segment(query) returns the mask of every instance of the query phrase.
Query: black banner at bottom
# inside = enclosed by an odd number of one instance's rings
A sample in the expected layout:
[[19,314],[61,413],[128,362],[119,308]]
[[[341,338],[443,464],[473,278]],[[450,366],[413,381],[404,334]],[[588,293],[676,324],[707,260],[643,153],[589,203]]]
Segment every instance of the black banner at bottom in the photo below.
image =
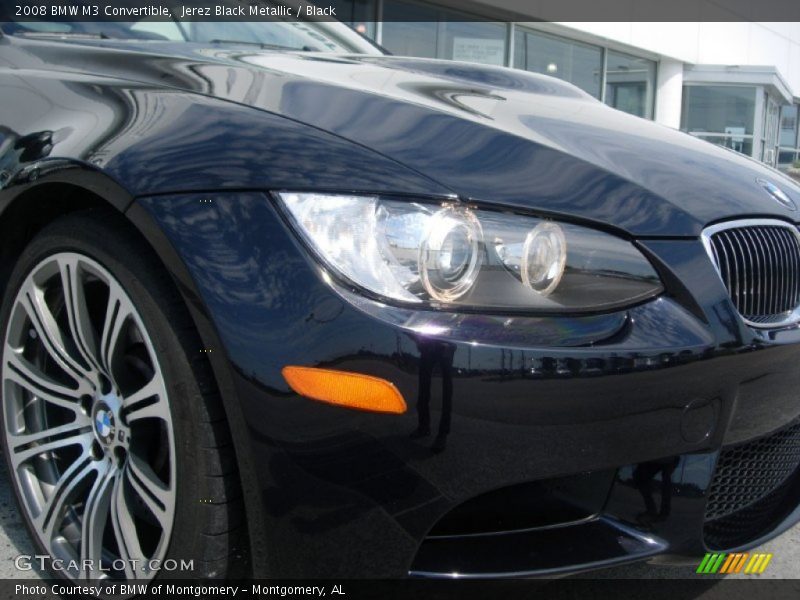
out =
[[425,580],[419,579],[397,580],[263,580],[227,581],[158,580],[147,583],[99,581],[76,584],[53,580],[0,580],[0,598],[17,598],[27,600],[59,598],[160,598],[217,600],[242,599],[364,600],[395,598],[466,599],[557,599],[592,600],[601,598],[653,600],[663,598],[674,600],[699,599],[750,600],[754,598],[787,599],[800,597],[800,580],[723,579],[699,576],[691,579],[670,580],[666,579],[630,580],[580,579],[573,578],[522,580]]

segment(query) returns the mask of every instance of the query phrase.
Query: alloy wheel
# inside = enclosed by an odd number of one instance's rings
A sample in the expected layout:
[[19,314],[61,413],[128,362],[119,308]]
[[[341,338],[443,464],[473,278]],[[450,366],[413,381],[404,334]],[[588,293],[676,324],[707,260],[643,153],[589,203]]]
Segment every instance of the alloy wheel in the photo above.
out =
[[2,369],[2,405],[8,463],[25,513],[39,541],[53,559],[60,560],[64,574],[71,578],[151,578],[165,555],[173,527],[176,500],[175,441],[165,382],[152,342],[133,302],[108,269],[85,255],[65,251],[43,259],[33,268],[16,295],[5,332]]

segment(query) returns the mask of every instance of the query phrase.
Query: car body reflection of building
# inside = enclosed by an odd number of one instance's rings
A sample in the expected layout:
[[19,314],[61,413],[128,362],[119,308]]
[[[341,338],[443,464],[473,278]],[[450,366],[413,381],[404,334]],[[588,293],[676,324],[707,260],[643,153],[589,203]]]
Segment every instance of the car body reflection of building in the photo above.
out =
[[[395,54],[439,58],[508,66],[551,75],[568,81],[615,108],[679,129],[783,169],[800,159],[800,141],[798,137],[798,104],[800,100],[800,31],[795,23],[718,22],[698,23],[594,22],[578,23],[541,23],[538,3],[531,3],[530,12],[512,23],[491,22],[498,5],[490,0],[474,0],[469,13],[456,11],[435,1],[399,0],[336,0],[337,16]],[[731,14],[727,20],[735,21],[741,17]],[[385,21],[376,23],[379,14]]]

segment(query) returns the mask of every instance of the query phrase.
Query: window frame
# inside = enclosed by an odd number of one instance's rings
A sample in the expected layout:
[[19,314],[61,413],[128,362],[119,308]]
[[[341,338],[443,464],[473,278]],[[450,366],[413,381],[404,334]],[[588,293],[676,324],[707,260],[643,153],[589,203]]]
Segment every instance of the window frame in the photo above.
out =
[[[764,90],[763,86],[751,84],[714,82],[683,82],[681,105],[681,115],[680,130],[690,135],[730,149],[754,158],[762,152],[763,122],[765,108],[763,98]],[[746,133],[747,127],[744,134],[730,134],[718,131],[695,131],[683,126],[688,105],[686,95],[686,90],[691,87],[724,88],[747,88],[753,91],[753,122],[751,126],[751,133]],[[736,143],[733,138],[741,138],[741,144],[749,143],[750,152],[746,153],[742,150],[736,150],[733,145],[729,146],[726,142],[730,140],[732,144]],[[714,140],[724,140],[721,144]]]
[[645,60],[653,64],[652,85],[646,93],[645,108],[645,114],[640,117],[651,121],[655,119],[659,69],[660,61],[611,48],[607,46],[603,46],[603,63],[602,94],[601,101],[609,106],[616,108],[606,102],[608,66],[608,55],[612,53],[631,59],[640,60]]
[[[780,144],[780,128],[779,132],[778,156],[776,158],[776,163],[778,167],[786,166],[787,168],[792,166],[793,162],[800,161],[800,100],[796,100],[790,105],[786,104],[781,106],[779,119],[782,120],[783,116],[783,108],[787,106],[794,106],[796,111],[795,115],[794,132],[795,146],[784,146]],[[780,162],[780,156],[784,153],[793,154],[793,157],[789,163]]]
[[[571,37],[560,31],[553,31],[549,28],[539,27],[534,22],[511,21],[506,23],[506,32],[503,40],[506,45],[504,67],[514,68],[516,44],[518,34],[527,32],[552,38],[572,44],[599,49],[601,53],[599,101],[606,103],[606,95],[608,64],[608,57],[610,52],[635,59],[649,61],[654,65],[652,87],[652,91],[646,103],[644,119],[655,121],[658,107],[658,87],[661,65],[660,56],[645,52],[638,52],[621,44],[607,43],[584,39],[579,35]],[[484,19],[496,24],[501,24],[501,22],[491,21],[489,15],[447,6],[442,6],[433,2],[424,0],[393,0],[397,2],[430,8],[442,12],[462,14],[468,19],[470,17]],[[379,46],[384,46],[383,27],[383,20],[385,0],[374,0],[374,8],[375,24],[373,40]],[[437,36],[437,57],[440,53],[442,33],[440,27]]]
[[[514,29],[519,29],[521,32],[516,32],[513,41],[515,45],[515,50],[512,63],[505,65],[510,68],[517,69],[513,62],[516,61],[516,35],[519,33],[537,35],[565,43],[599,50],[600,54],[600,59],[599,63],[600,69],[599,94],[598,100],[604,102],[605,91],[606,63],[607,49],[601,45],[574,39],[530,26],[517,23],[512,23]],[[527,67],[522,67],[520,70],[528,71]],[[564,79],[568,83],[572,82]],[[547,75],[546,72],[541,74]]]

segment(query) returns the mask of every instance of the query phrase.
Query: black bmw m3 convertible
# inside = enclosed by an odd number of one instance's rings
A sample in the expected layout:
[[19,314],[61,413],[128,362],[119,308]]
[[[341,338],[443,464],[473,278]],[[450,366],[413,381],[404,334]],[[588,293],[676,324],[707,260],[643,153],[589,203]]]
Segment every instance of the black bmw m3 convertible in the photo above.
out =
[[611,109],[559,79],[503,68],[387,55],[342,24],[298,21],[186,23],[143,20],[123,23],[7,22],[0,25],[0,333],[2,337],[2,447],[20,511],[37,549],[60,577],[150,578],[169,575],[162,566],[181,565],[190,577],[493,577],[568,573],[631,561],[690,562],[707,552],[754,548],[800,521],[800,186],[775,170],[690,136]]

